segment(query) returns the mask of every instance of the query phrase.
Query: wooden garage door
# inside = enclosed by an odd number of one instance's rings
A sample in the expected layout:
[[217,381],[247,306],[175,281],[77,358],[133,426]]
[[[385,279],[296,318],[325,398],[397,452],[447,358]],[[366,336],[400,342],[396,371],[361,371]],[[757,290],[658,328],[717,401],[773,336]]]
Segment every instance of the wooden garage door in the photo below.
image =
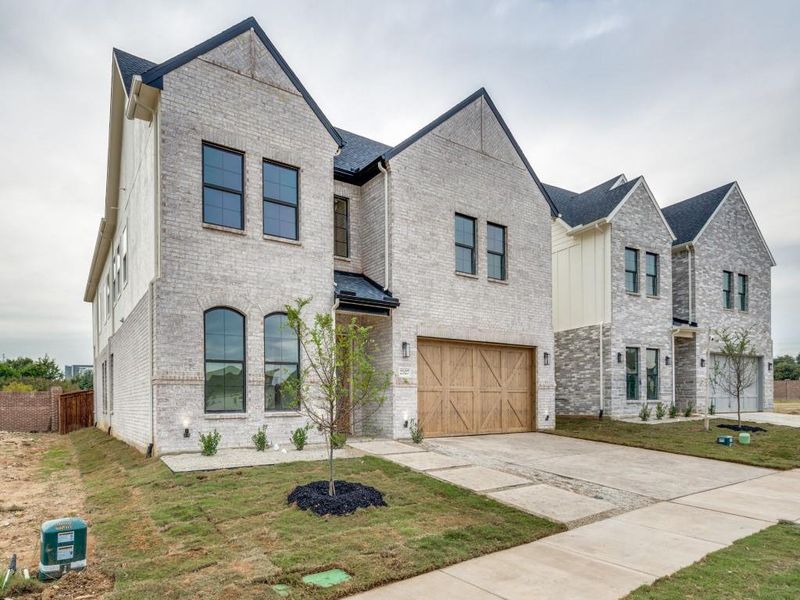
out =
[[534,349],[527,348],[424,339],[418,341],[418,417],[427,437],[532,431],[533,427],[535,376]]

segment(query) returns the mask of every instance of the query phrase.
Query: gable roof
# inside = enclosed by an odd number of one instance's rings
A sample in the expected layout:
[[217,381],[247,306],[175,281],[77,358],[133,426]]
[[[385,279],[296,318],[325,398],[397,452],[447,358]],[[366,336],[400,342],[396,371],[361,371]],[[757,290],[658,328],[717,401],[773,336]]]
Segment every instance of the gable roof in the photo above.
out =
[[483,97],[492,112],[551,209],[553,216],[558,216],[558,209],[541,182],[491,99],[487,91],[482,87],[410,136],[393,147],[341,130],[345,134],[354,138],[346,143],[335,163],[335,175],[340,179],[359,185],[364,183],[378,172],[377,164],[391,159],[458,113],[479,98]]
[[581,193],[577,193],[544,183],[551,196],[556,202],[562,218],[569,226],[574,227],[588,224],[603,218],[608,217],[638,182],[640,178],[614,186],[621,179],[625,176],[621,174]]
[[[135,56],[115,50],[115,57],[118,51],[126,65],[126,71],[120,69],[128,94],[130,90],[130,82],[134,74],[142,76],[142,83],[159,89],[163,89],[163,79],[164,75],[244,33],[252,29],[274,59],[339,146],[342,147],[344,143],[340,135],[327,118],[305,88],[253,16],[248,18],[201,43],[159,64],[155,64]],[[149,63],[148,68],[141,70],[145,63]]]
[[662,211],[677,237],[673,245],[680,245],[694,241],[724,199],[736,183],[732,182],[706,192],[663,208]]
[[139,75],[158,65],[150,61],[118,49],[114,47],[113,54],[117,63],[126,93],[130,94],[131,83],[134,75]]

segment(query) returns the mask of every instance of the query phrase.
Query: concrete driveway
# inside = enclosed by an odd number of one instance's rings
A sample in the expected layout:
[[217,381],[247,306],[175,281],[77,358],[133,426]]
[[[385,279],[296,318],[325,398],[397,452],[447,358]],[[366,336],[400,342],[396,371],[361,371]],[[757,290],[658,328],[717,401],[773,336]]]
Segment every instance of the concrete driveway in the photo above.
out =
[[431,449],[472,464],[501,470],[533,479],[541,472],[553,474],[560,477],[583,481],[659,500],[668,500],[768,475],[772,470],[713,460],[540,433],[511,434],[428,439],[425,444]]

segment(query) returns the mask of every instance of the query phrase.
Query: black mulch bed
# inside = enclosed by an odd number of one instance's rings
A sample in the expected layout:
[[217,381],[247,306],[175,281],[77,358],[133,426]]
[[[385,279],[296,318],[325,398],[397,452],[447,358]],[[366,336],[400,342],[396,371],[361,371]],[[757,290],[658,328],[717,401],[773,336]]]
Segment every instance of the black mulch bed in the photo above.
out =
[[386,506],[382,493],[375,488],[362,484],[336,480],[335,485],[336,495],[331,497],[328,493],[329,481],[315,481],[308,484],[296,487],[289,495],[287,499],[289,504],[296,503],[299,508],[305,510],[310,510],[321,516],[328,515],[346,515],[354,512],[359,508],[366,508],[372,506]]
[[735,431],[754,432],[767,432],[767,430],[763,428],[757,426],[753,426],[743,425],[741,427],[737,425],[727,424],[720,424],[716,426],[719,428],[729,429]]

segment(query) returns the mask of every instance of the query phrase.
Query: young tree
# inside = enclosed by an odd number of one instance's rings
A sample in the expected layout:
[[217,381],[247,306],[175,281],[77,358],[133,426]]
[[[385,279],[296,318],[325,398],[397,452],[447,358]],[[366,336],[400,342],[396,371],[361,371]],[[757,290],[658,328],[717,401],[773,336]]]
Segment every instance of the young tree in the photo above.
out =
[[752,337],[750,330],[746,329],[733,331],[725,328],[714,332],[720,343],[720,359],[713,364],[710,374],[710,379],[712,386],[736,397],[738,425],[741,429],[741,398],[744,391],[755,383],[757,376],[756,369],[755,350],[751,341]]
[[71,380],[82,390],[88,390],[93,389],[93,372],[91,369],[84,371]]
[[338,431],[342,423],[355,424],[365,421],[377,411],[383,403],[391,380],[391,372],[378,370],[369,351],[373,343],[370,336],[371,328],[359,325],[354,318],[348,323],[336,323],[331,313],[317,313],[310,323],[305,322],[301,313],[311,299],[298,299],[295,304],[286,306],[288,325],[297,334],[301,350],[300,368],[297,375],[284,382],[281,389],[291,403],[300,408],[308,418],[324,435],[328,452],[329,472],[329,495],[335,495],[333,448],[333,437]]

